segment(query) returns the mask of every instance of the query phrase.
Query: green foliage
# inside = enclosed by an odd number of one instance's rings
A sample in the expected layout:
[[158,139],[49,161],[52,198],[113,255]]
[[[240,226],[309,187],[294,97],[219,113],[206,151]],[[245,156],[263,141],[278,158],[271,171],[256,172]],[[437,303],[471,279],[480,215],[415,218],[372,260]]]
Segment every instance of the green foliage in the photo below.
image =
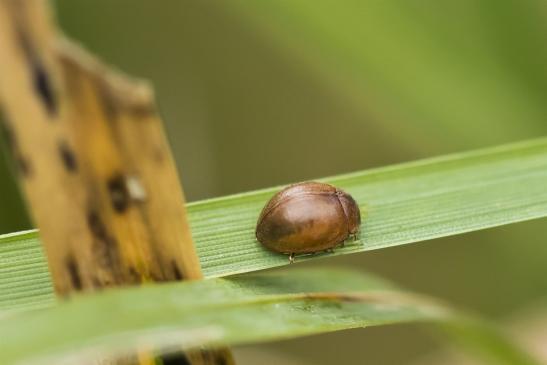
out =
[[[142,343],[159,351],[170,351],[181,346],[188,348],[203,345],[250,343],[356,327],[421,320],[439,320],[461,343],[502,364],[534,364],[533,360],[512,345],[493,327],[455,314],[452,310],[431,300],[403,292],[378,279],[340,272],[325,271],[292,273],[286,276],[243,276],[225,280],[217,279],[194,283],[158,285],[81,298],[43,311],[23,311],[38,307],[50,307],[54,302],[50,283],[36,231],[0,236],[0,307],[8,318],[2,321],[0,332],[5,363],[22,360],[31,355],[45,362],[57,361],[58,356],[80,359],[98,354],[122,353]],[[437,158],[324,179],[345,189],[355,197],[364,214],[360,241],[349,243],[335,254],[352,253],[418,241],[547,216],[547,139],[541,139],[479,151]],[[188,208],[193,232],[204,271],[208,277],[222,276],[288,264],[287,257],[264,250],[254,239],[254,227],[259,211],[277,188],[189,204]],[[301,262],[328,254],[315,254],[296,258]],[[61,335],[51,337],[50,328],[55,328]],[[28,348],[36,350],[29,355]]]
[[[329,270],[313,271],[295,271],[285,274],[255,275],[241,276],[228,279],[213,279],[195,282],[150,285],[139,288],[110,290],[99,294],[82,296],[44,310],[30,311],[9,316],[0,322],[0,360],[1,364],[29,363],[33,364],[80,363],[93,359],[126,354],[136,347],[151,349],[158,353],[194,348],[204,345],[215,345],[253,343],[294,337],[351,328],[419,321],[438,322],[450,329],[456,322],[461,330],[453,332],[470,344],[484,350],[488,356],[501,359],[501,364],[537,364],[509,342],[492,327],[463,320],[448,307],[429,298],[401,291],[383,280],[354,272]],[[481,347],[484,342],[497,346]]]
[[[544,4],[540,1],[389,1],[320,2],[309,0],[206,2],[199,1],[165,2],[160,6],[144,1],[97,1],[87,4],[59,0],[58,15],[68,32],[109,60],[130,71],[154,79],[169,126],[169,133],[184,174],[185,190],[191,199],[342,171],[348,171],[403,160],[545,135],[547,110],[545,100],[547,88]],[[328,179],[354,194],[367,212],[362,240],[336,252],[341,254],[407,243],[545,216],[545,140],[474,154],[466,154]],[[473,263],[466,261],[466,274],[447,289],[455,297],[465,295],[478,305],[487,296],[501,308],[508,302],[525,303],[545,291],[536,276],[542,275],[540,244],[529,244],[543,235],[544,226],[535,224],[494,231],[480,237],[482,242],[469,242],[466,256],[464,245],[428,251],[419,278],[428,273],[432,279],[426,286],[444,287],[446,277],[430,271],[458,248],[464,257],[477,257]],[[261,205],[275,190],[269,190],[190,204],[190,215],[206,276],[215,276],[287,264],[286,258],[263,251],[253,240],[253,225]],[[18,310],[52,305],[54,299],[46,264],[35,232],[0,237],[0,310]],[[512,351],[489,327],[464,326],[451,327],[460,339],[481,351],[491,349],[490,358],[499,363],[526,364],[526,357]],[[27,226],[13,182],[3,177],[0,183],[0,233]],[[500,271],[509,273],[502,289],[480,290],[483,296],[470,294]],[[402,349],[405,344],[387,341],[385,347]],[[410,266],[399,263],[401,275],[406,275]],[[124,32],[118,32],[122,11]],[[469,286],[465,279],[481,278]],[[0,162],[0,176],[6,171]]]
[[414,144],[424,143],[440,149],[443,144],[465,148],[505,142],[544,134],[547,109],[544,102],[547,86],[543,65],[547,59],[542,39],[547,35],[542,3],[537,1],[462,1],[454,2],[427,0],[416,3],[402,0],[382,1],[345,0],[342,5],[334,1],[291,0],[250,2],[240,0],[229,3],[268,40],[295,60],[303,62],[314,70],[319,77],[330,81],[329,86],[352,103],[354,107],[372,111],[377,116],[376,120],[398,140]]
[[[547,212],[547,139],[541,139],[484,150],[431,159],[324,179],[346,190],[353,195],[360,206],[364,216],[360,239],[336,250],[335,255],[359,252],[410,243],[512,223],[545,216]],[[219,277],[289,264],[286,256],[266,251],[253,237],[256,220],[263,205],[279,188],[275,188],[188,204],[191,225],[205,277]],[[36,233],[29,232],[19,235],[11,235],[0,238],[0,272],[7,273],[0,276],[0,288],[3,294],[0,300],[0,308],[9,306],[14,303],[33,305],[46,298],[51,287]],[[297,257],[297,262],[333,255],[321,253]]]
[[46,306],[52,303],[54,299],[53,289],[48,269],[36,231],[27,231],[18,233],[4,235],[0,236],[0,311],[5,310],[16,310],[27,309]]

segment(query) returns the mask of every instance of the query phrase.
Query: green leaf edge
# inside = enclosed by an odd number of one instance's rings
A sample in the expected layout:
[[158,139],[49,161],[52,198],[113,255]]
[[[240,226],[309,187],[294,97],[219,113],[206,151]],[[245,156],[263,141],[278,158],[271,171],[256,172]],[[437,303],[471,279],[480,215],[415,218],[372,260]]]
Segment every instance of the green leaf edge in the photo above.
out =
[[476,350],[486,358],[510,365],[534,365],[538,363],[510,341],[492,325],[463,316],[445,304],[431,298],[399,290],[391,284],[374,276],[347,270],[296,270],[282,274],[243,275],[225,279],[220,278],[198,281],[148,285],[136,288],[112,289],[99,293],[76,296],[51,308],[11,314],[0,321],[0,363],[8,365],[21,364],[79,363],[102,357],[123,355],[138,347],[165,353],[196,348],[204,345],[213,346],[246,344],[291,338],[352,328],[411,322],[439,323],[450,335],[458,337],[466,349]]

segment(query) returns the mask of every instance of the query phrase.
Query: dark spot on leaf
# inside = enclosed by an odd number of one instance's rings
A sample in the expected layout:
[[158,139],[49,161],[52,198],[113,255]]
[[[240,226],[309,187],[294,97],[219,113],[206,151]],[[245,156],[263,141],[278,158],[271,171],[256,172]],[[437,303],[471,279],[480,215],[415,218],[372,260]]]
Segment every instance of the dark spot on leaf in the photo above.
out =
[[27,59],[30,68],[33,86],[36,93],[39,97],[48,113],[51,115],[55,115],[57,111],[57,100],[49,75],[23,29],[19,28],[17,31],[18,39],[24,54]]
[[71,281],[72,287],[77,290],[81,290],[82,288],[82,282],[78,268],[77,264],[73,256],[69,256],[66,261],[66,268]]
[[125,212],[130,204],[130,198],[126,183],[125,177],[121,174],[117,174],[108,180],[107,184],[111,202],[113,207],[116,212],[121,213]]
[[191,365],[191,363],[186,357],[183,353],[176,353],[178,354],[169,355],[165,355],[161,357],[161,359],[163,363],[163,365]]
[[53,89],[49,75],[42,64],[36,59],[31,62],[31,69],[33,80],[34,89],[41,100],[50,116],[54,116],[57,112],[57,102],[55,93]]
[[65,141],[61,141],[58,146],[59,153],[64,166],[68,172],[76,172],[78,168],[77,160],[73,151],[68,145]]
[[184,278],[184,277],[175,260],[173,260],[172,263],[173,270],[175,279],[178,280],[183,280]]
[[[94,255],[98,260],[100,265],[114,271],[115,277],[119,279],[118,260],[118,249],[116,240],[109,234],[105,225],[99,216],[97,212],[92,210],[93,211],[88,212],[87,220],[88,226],[94,239],[93,244],[93,251]],[[106,286],[108,283],[104,282]]]

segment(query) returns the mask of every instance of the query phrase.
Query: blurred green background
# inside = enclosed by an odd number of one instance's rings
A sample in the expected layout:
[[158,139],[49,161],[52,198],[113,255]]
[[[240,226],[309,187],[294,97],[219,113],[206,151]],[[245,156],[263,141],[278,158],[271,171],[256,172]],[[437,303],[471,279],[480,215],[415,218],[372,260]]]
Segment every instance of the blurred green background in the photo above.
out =
[[[127,73],[149,79],[153,83],[189,201],[358,170],[425,157],[478,148],[546,135],[547,131],[547,3],[543,1],[465,0],[456,1],[354,0],[177,0],[152,1],[148,0],[89,1],[57,0],[55,5],[62,28],[96,54]],[[415,245],[323,260],[318,265],[347,265],[373,271],[407,287],[441,297],[490,317],[503,319],[543,298],[547,291],[545,221],[534,221]],[[417,326],[399,326],[346,332],[236,349],[241,364],[263,363],[330,364],[407,364],[436,349],[441,341]],[[0,186],[0,234],[30,227],[9,170],[2,158]]]

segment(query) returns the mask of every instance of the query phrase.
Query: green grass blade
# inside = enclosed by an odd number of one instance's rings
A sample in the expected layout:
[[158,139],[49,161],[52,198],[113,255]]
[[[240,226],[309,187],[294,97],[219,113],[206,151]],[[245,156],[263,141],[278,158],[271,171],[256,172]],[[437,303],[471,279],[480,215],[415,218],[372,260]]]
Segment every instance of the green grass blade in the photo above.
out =
[[[418,321],[451,321],[455,319],[452,310],[432,299],[401,291],[381,279],[349,271],[329,270],[293,271],[287,274],[253,275],[224,279],[213,279],[197,282],[162,284],[126,289],[111,290],[93,295],[82,296],[44,310],[28,311],[7,317],[0,321],[0,364],[45,364],[82,363],[100,356],[124,355],[136,347],[165,352],[208,345],[254,343],[278,339],[283,339],[350,328]],[[521,353],[509,343],[497,341],[495,351]],[[531,359],[517,364],[535,364]],[[523,353],[518,359],[528,359]]]
[[40,242],[36,231],[27,231],[0,236],[0,311],[32,309],[50,305],[55,299],[51,279]]
[[[324,179],[345,189],[355,197],[364,214],[361,237],[359,241],[347,243],[345,248],[337,249],[335,255],[353,253],[432,239],[547,216],[547,138],[499,147],[414,162]],[[257,217],[263,205],[278,189],[274,188],[188,204],[190,220],[202,267],[206,277],[217,277],[280,266],[288,264],[288,257],[265,250],[255,241],[254,230]],[[35,232],[0,237],[0,309],[22,305],[39,305],[41,300],[51,300],[47,293],[51,288],[44,259]],[[328,257],[333,254],[319,254],[297,258],[297,262],[320,257]]]

